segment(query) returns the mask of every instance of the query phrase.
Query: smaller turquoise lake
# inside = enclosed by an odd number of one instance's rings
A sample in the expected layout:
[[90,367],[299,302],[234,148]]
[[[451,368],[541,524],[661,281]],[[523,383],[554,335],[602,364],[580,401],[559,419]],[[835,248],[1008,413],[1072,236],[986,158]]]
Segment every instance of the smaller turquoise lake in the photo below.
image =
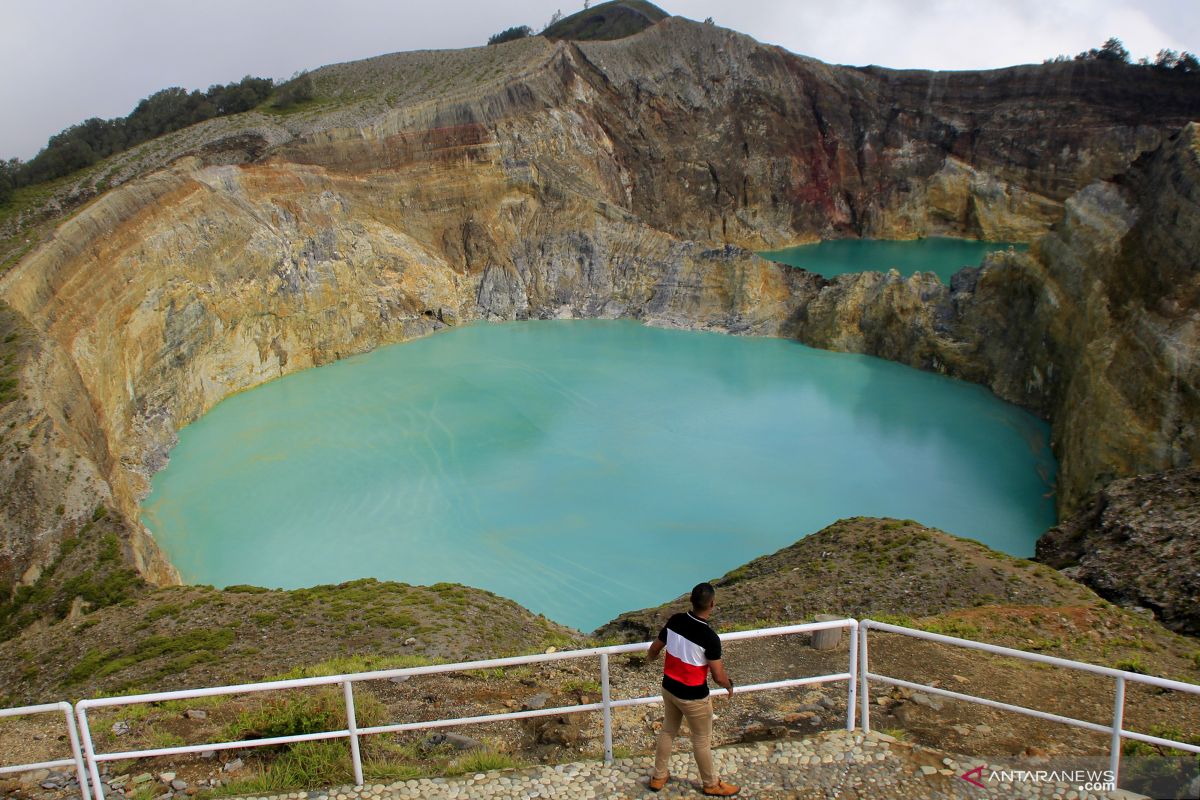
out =
[[1055,469],[1046,424],[981,388],[874,358],[815,350],[791,341],[650,328],[628,321],[539,321],[469,325],[292,375],[229,398],[184,430],[143,506],[143,520],[188,582],[295,588],[367,577],[416,583],[459,582],[493,591],[557,621],[588,631],[627,610],[655,605],[846,516],[908,517],[1025,557],[1055,517],[1052,492]]
[[1027,245],[940,237],[930,237],[911,241],[865,240],[853,239],[832,240],[780,250],[758,253],[763,258],[798,267],[829,277],[847,273],[896,269],[905,277],[921,271],[933,271],[945,285],[949,285],[951,276],[965,266],[977,267],[988,253],[1013,247],[1019,250],[1027,249]]

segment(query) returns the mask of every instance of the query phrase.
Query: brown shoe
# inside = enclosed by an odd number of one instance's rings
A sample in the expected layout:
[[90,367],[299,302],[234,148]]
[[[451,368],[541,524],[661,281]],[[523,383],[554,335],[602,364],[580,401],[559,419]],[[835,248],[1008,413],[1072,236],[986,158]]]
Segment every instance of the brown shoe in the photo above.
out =
[[670,779],[670,775],[669,774],[661,779],[652,777],[651,778],[648,784],[649,791],[657,792],[664,788],[664,787]]
[[719,780],[715,785],[703,787],[703,794],[709,796],[728,797],[736,795],[740,790],[739,786],[726,783],[723,781]]

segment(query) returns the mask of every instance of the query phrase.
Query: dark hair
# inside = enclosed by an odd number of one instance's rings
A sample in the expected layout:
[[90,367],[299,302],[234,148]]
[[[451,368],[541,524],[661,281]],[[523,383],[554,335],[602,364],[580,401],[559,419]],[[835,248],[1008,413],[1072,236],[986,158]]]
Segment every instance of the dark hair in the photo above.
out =
[[710,583],[705,582],[695,585],[691,592],[691,602],[693,610],[698,611],[705,611],[712,605],[715,597],[715,589]]

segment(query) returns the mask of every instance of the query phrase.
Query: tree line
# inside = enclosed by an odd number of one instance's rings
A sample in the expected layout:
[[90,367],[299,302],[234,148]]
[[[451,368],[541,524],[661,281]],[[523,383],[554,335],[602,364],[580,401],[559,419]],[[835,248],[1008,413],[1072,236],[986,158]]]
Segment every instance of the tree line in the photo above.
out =
[[1141,57],[1135,63],[1130,53],[1118,37],[1110,37],[1102,46],[1083,51],[1072,57],[1063,54],[1048,60],[1044,63],[1058,63],[1070,61],[1087,61],[1091,60],[1108,61],[1145,67],[1152,67],[1160,70],[1181,73],[1200,73],[1200,59],[1197,55],[1187,51],[1179,52],[1169,49],[1161,49],[1153,60],[1147,57]]
[[[272,79],[247,76],[238,82],[212,86],[206,91],[195,90],[190,93],[179,86],[164,89],[140,101],[129,116],[107,120],[92,118],[70,127],[51,137],[45,147],[27,163],[18,159],[0,160],[0,203],[4,203],[17,188],[59,178],[156,137],[211,118],[247,111],[256,107],[271,95],[276,86]],[[311,81],[307,80],[307,96],[311,97]],[[284,84],[290,86],[307,75]],[[304,98],[288,98],[293,103]]]

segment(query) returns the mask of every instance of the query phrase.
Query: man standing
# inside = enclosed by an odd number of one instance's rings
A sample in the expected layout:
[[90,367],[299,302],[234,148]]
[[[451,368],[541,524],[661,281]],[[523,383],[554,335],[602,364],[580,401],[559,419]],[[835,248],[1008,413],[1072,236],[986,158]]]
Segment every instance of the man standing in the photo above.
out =
[[691,592],[692,611],[673,615],[648,649],[648,659],[653,661],[665,648],[664,675],[662,681],[665,719],[657,740],[654,772],[649,783],[651,791],[660,791],[669,780],[668,761],[682,719],[686,718],[691,734],[693,749],[705,795],[726,797],[738,794],[739,787],[721,781],[714,772],[711,750],[713,710],[707,680],[710,669],[715,681],[733,695],[733,685],[722,664],[720,639],[707,622],[715,606],[715,589],[710,583],[699,583]]

